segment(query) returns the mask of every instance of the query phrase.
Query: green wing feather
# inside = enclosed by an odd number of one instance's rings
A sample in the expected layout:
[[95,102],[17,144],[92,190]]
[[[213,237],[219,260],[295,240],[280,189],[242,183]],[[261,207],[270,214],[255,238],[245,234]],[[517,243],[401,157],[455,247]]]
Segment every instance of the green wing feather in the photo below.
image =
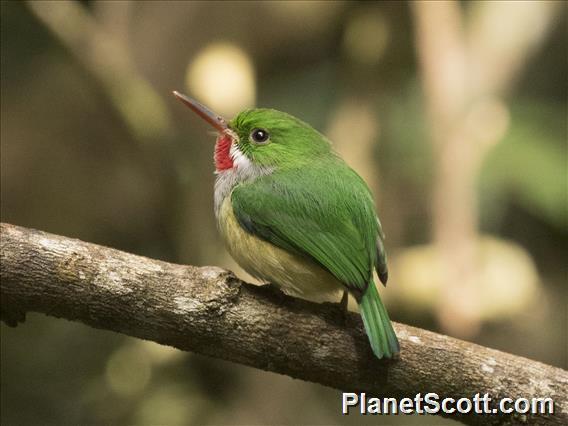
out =
[[241,226],[251,233],[283,249],[313,259],[329,271],[353,293],[359,302],[365,328],[373,350],[378,358],[391,357],[399,352],[399,345],[388,316],[373,282],[372,271],[374,266],[384,284],[387,278],[386,255],[383,244],[384,236],[374,210],[372,197],[368,188],[359,176],[339,159],[333,158],[333,165],[322,161],[315,165],[298,169],[289,169],[258,178],[254,181],[237,186],[232,193],[231,198],[234,213]]
[[312,258],[329,271],[350,289],[364,291],[371,279],[373,266],[385,262],[380,226],[375,214],[372,197],[368,188],[362,179],[341,160],[334,157],[312,166],[286,170],[258,178],[252,182],[239,185],[233,192],[231,198],[234,213],[240,224],[249,232],[283,249]]

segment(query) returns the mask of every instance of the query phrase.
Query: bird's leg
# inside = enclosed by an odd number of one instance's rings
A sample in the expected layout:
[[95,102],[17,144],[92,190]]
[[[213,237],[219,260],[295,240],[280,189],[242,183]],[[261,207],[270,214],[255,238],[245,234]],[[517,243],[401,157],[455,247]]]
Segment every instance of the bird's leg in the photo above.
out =
[[349,294],[347,290],[344,290],[343,293],[342,297],[339,303],[339,306],[343,317],[343,321],[345,322],[347,318],[348,314],[348,306]]

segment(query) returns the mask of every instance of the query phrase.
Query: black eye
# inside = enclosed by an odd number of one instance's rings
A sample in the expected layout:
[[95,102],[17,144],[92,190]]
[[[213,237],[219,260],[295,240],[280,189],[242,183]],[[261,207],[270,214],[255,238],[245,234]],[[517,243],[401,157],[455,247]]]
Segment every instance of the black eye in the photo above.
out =
[[253,129],[250,135],[251,140],[256,143],[262,143],[266,142],[269,138],[269,134],[267,130],[258,128],[254,129]]

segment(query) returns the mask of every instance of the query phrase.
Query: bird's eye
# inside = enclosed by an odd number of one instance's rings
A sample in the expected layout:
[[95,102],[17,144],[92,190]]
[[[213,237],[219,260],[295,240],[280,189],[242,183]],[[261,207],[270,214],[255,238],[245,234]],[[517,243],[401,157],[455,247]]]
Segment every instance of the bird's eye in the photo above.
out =
[[260,144],[266,143],[267,142],[269,138],[269,134],[267,130],[259,128],[255,128],[257,129],[253,129],[250,135],[250,139],[255,143]]

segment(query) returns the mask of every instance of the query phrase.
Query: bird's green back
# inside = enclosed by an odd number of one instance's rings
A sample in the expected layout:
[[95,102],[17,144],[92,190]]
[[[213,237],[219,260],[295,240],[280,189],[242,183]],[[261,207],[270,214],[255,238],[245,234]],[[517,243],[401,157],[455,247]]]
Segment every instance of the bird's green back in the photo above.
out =
[[377,251],[377,241],[381,241],[379,224],[377,220],[370,191],[361,178],[340,159],[330,151],[311,162],[309,167],[289,167],[276,170],[272,173],[236,187],[231,197],[234,212],[240,224],[249,232],[279,247],[314,260],[328,270],[356,295],[364,291],[371,280],[373,267],[384,257]]

